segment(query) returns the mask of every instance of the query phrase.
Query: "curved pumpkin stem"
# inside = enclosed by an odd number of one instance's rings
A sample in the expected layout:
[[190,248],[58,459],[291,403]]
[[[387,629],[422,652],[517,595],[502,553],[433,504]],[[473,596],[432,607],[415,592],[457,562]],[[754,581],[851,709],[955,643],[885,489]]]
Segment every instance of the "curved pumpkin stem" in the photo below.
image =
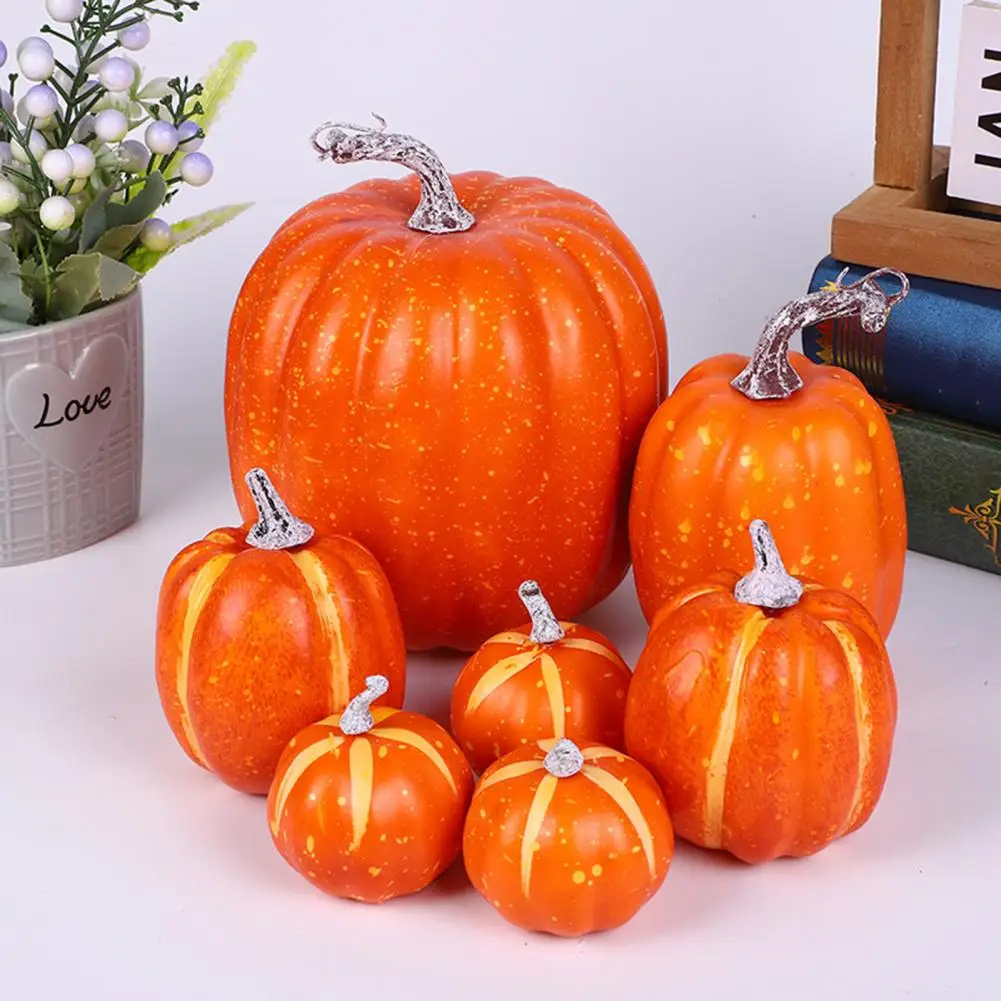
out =
[[555,616],[538,583],[533,580],[527,580],[520,585],[518,593],[530,616],[532,627],[530,636],[531,642],[548,645],[557,642],[565,637],[565,632]]
[[306,544],[314,535],[314,528],[292,515],[265,471],[260,468],[255,468],[246,473],[245,480],[252,495],[258,514],[258,520],[246,537],[247,543],[255,548],[265,550],[282,550]]
[[[837,280],[820,290],[788,303],[767,325],[748,364],[730,384],[747,397],[754,400],[787,398],[802,387],[802,380],[788,359],[790,338],[805,327],[815,325],[828,319],[860,314],[862,328],[869,333],[878,333],[886,326],[891,308],[907,296],[910,286],[907,276],[900,271],[884,268],[871,272],[850,285],[842,284],[848,269],[843,270]],[[902,285],[897,293],[887,294],[879,285],[877,279],[884,276],[892,276]]]
[[543,761],[544,766],[547,772],[557,778],[566,778],[574,776],[582,769],[584,762],[583,755],[575,743],[566,737],[555,742]]
[[374,115],[380,124],[380,129],[343,123],[326,123],[314,131],[310,141],[320,157],[339,164],[367,161],[384,161],[398,163],[414,171],[420,179],[421,191],[420,201],[408,224],[413,230],[433,234],[441,234],[466,231],[474,225],[475,219],[459,202],[450,178],[439,157],[430,147],[411,136],[385,132],[385,121]]
[[803,591],[802,583],[786,571],[773,537],[767,524],[761,520],[751,521],[749,529],[754,550],[755,568],[738,582],[735,588],[734,597],[740,603],[771,609],[780,609],[794,606],[801,598]]
[[346,735],[358,735],[368,732],[374,726],[374,721],[371,711],[371,704],[389,690],[389,680],[383,675],[374,675],[366,678],[366,690],[351,699],[341,716],[339,722],[340,729]]

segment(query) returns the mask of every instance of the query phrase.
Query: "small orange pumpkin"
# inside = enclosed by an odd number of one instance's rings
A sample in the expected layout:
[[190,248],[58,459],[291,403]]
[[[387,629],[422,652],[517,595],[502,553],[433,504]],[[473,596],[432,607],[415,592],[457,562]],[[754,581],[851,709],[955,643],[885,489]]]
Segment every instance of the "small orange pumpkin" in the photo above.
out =
[[495,635],[465,664],[454,685],[451,706],[451,729],[478,773],[483,771],[491,762],[522,745],[546,738],[568,737],[622,748],[625,700],[632,674],[614,645],[601,633],[578,624],[558,622],[536,581],[524,581],[518,592],[532,619],[528,625]]
[[343,708],[366,675],[378,671],[390,677],[396,705],[404,699],[406,656],[402,627],[389,584],[374,557],[357,542],[338,536],[314,537],[313,528],[291,515],[264,471],[256,468],[245,476],[260,518],[251,529],[222,528],[186,548],[171,562],[160,589],[156,646],[156,678],[162,706],[173,733],[189,757],[239,791],[266,794],[280,756],[292,736],[316,720]]
[[463,853],[467,872],[475,888],[508,921],[524,929],[571,937],[613,928],[630,920],[662,885],[674,855],[674,835],[660,788],[646,769],[614,748],[566,739],[529,743],[495,762],[487,769],[476,788],[464,828]]
[[292,739],[279,764],[268,798],[268,820],[275,846],[288,863],[314,885],[330,894],[376,904],[426,888],[460,853],[463,823],[473,789],[473,774],[459,747],[443,728],[427,717],[386,707],[369,708],[390,686],[384,675],[366,678],[366,691],[354,698],[344,712],[312,725]]
[[[691,368],[649,423],[639,452],[630,505],[630,539],[638,597],[648,622],[674,592],[722,568],[738,572],[749,564],[752,555],[746,529],[753,515],[768,522],[794,573],[801,572],[826,585],[849,591],[869,609],[885,638],[889,635],[900,601],[907,543],[905,499],[894,439],[883,410],[854,375],[834,367],[818,365],[787,349],[791,335],[825,318],[861,313],[863,329],[873,333],[884,328],[890,308],[908,293],[907,277],[883,268],[850,285],[835,285],[788,304],[767,326],[752,357],[721,354]],[[901,282],[901,291],[888,296],[876,279],[889,274]]]
[[658,612],[635,671],[627,702],[626,747],[659,779],[678,836],[703,847],[725,850],[748,863],[761,862],[780,856],[807,856],[865,824],[876,806],[888,772],[897,712],[896,688],[890,662],[876,624],[862,605],[848,594],[788,575],[766,524],[756,520],[750,525],[756,569],[744,578],[726,571],[684,589]]

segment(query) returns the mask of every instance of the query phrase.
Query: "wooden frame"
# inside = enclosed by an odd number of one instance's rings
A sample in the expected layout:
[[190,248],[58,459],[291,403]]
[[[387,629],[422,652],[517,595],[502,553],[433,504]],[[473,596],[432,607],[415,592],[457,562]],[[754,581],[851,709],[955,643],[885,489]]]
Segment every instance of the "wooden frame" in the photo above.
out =
[[880,35],[874,185],[835,215],[832,226],[831,253],[838,260],[871,267],[892,266],[912,274],[1001,289],[1001,217],[1001,210],[950,199],[946,194],[949,147],[934,147],[933,137],[939,30],[940,0],[882,0]]

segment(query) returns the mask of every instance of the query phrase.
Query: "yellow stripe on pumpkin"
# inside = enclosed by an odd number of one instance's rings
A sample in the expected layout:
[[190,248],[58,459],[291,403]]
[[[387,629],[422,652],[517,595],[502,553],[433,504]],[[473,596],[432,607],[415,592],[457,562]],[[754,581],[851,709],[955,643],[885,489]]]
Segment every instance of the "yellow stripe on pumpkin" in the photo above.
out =
[[501,644],[518,646],[535,645],[529,636],[524,633],[513,631],[507,631],[495,635],[485,641],[484,646],[490,645]]
[[466,706],[466,713],[472,713],[498,688],[535,662],[541,652],[539,648],[527,652],[513,655],[503,659],[494,664],[480,677],[469,696]]
[[454,794],[458,791],[452,773],[443,757],[435,747],[422,736],[410,730],[393,727],[386,727],[370,731],[371,736],[397,742],[413,748],[425,755],[432,762],[445,778]]
[[842,623],[834,621],[826,621],[822,623],[832,632],[841,647],[852,679],[857,738],[858,742],[858,771],[850,807],[842,831],[848,830],[855,822],[863,806],[864,781],[871,757],[871,738],[872,734],[871,711],[863,686],[864,680],[864,671],[861,656],[856,639],[848,628]]
[[344,709],[352,696],[348,666],[348,656],[344,644],[341,619],[335,596],[322,563],[316,555],[307,549],[288,554],[300,571],[311,593],[330,648],[331,674],[331,694],[333,707]]
[[189,586],[180,642],[176,675],[176,687],[180,708],[180,721],[185,736],[196,758],[203,766],[206,762],[190,719],[187,688],[189,679],[191,647],[194,633],[199,617],[217,581],[236,555],[227,553],[210,558],[196,573]]
[[329,734],[323,738],[303,748],[292,760],[282,775],[274,801],[274,812],[270,819],[271,834],[276,835],[280,825],[281,817],[288,799],[297,783],[308,768],[326,754],[332,753],[344,743],[345,737],[333,734]]
[[594,761],[602,758],[613,757],[619,760],[625,760],[625,756],[622,752],[610,747],[604,746],[596,746],[582,750],[582,755],[585,761]]
[[565,724],[566,708],[562,683],[558,667],[552,656],[547,653],[542,653],[540,660],[540,665],[543,683],[546,691],[552,718],[554,738],[559,740],[565,736]]
[[548,772],[540,781],[529,808],[522,837],[520,857],[521,886],[523,894],[527,897],[529,893],[532,865],[536,843],[559,780]]
[[374,766],[371,742],[362,735],[354,738],[349,747],[349,768],[351,799],[352,827],[353,836],[349,851],[357,850],[366,831],[370,815],[374,781]]
[[477,791],[482,791],[492,786],[530,773],[544,768],[543,762],[539,760],[528,760],[515,762],[502,766],[488,776],[481,779]]
[[723,817],[728,766],[734,739],[747,660],[772,620],[757,610],[747,621],[734,651],[725,701],[721,713],[715,742],[710,756],[706,779],[705,830],[706,847],[721,847]]
[[581,773],[610,797],[621,810],[636,832],[645,856],[652,879],[656,874],[656,860],[653,841],[653,833],[633,795],[622,780],[594,765],[584,764]]
[[604,658],[616,664],[620,663],[620,658],[611,650],[605,645],[586,638],[570,637],[572,638],[566,638],[558,643],[561,648],[581,650],[591,653]]

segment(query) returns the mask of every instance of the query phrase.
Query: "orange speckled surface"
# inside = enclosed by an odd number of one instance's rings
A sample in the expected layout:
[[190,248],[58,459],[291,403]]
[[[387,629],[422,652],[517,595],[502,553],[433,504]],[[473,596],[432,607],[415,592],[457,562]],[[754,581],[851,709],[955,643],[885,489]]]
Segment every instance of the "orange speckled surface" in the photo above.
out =
[[232,477],[245,518],[253,514],[240,484],[248,467],[262,466],[271,474],[291,506],[310,522],[356,538],[374,552],[392,582],[411,649],[449,646],[469,651],[517,619],[516,586],[529,575],[539,580],[560,617],[572,618],[612,592],[628,568],[627,509],[632,469],[642,430],[667,392],[667,350],[663,312],[649,275],[632,244],[594,201],[541,180],[475,172],[452,177],[459,199],[478,219],[469,232],[432,237],[406,228],[419,194],[416,178],[367,181],[317,201],[289,218],[249,272],[233,314],[228,345],[225,404]]

